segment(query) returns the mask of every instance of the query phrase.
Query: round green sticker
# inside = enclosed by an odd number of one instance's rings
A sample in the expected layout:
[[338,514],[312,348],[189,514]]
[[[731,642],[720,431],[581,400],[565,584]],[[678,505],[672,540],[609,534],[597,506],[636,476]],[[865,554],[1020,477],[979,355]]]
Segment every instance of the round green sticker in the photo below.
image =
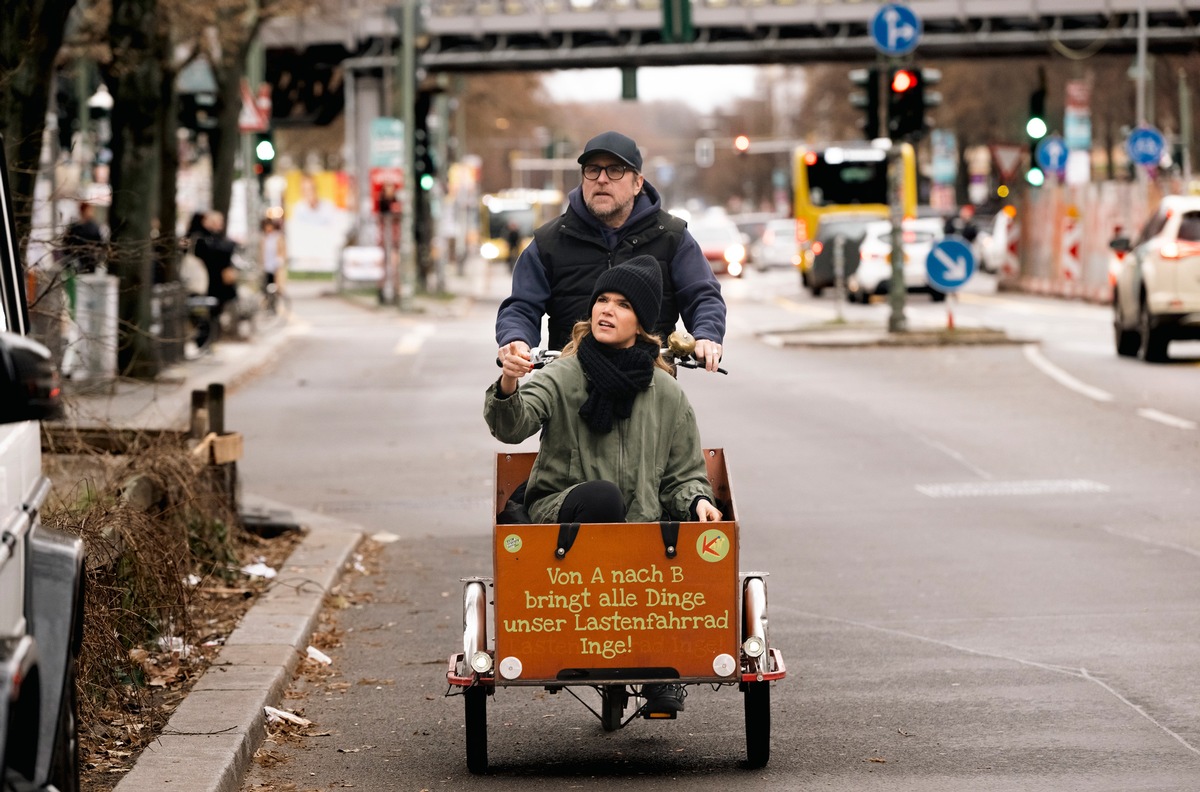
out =
[[516,534],[509,534],[503,541],[504,549],[511,553],[519,552],[522,546],[522,540],[520,536]]
[[725,533],[718,529],[708,529],[700,534],[696,543],[696,550],[701,559],[711,562],[717,562],[723,560],[729,553],[731,544]]

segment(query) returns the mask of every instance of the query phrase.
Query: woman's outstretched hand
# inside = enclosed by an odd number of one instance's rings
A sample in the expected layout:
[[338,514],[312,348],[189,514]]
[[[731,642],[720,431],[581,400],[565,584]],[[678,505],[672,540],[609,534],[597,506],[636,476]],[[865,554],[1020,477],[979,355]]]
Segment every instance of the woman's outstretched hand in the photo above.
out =
[[514,341],[498,349],[498,356],[502,369],[499,385],[501,392],[508,396],[516,391],[519,379],[529,373],[533,368],[528,345],[520,341]]

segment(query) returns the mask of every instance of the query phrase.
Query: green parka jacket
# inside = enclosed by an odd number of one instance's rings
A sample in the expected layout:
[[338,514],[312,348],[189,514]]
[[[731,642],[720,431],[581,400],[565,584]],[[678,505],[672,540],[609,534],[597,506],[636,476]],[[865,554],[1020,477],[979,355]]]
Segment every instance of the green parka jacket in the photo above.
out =
[[698,496],[716,503],[709,483],[695,415],[681,386],[667,372],[656,368],[650,387],[635,398],[631,418],[617,421],[611,433],[593,433],[577,412],[587,397],[587,381],[579,359],[571,355],[546,366],[506,398],[499,393],[497,380],[486,391],[484,415],[493,436],[506,443],[519,443],[545,428],[527,487],[526,505],[534,523],[555,523],[563,501],[572,487],[592,479],[614,482],[623,493],[629,522],[657,522],[663,519],[691,520],[691,505]]

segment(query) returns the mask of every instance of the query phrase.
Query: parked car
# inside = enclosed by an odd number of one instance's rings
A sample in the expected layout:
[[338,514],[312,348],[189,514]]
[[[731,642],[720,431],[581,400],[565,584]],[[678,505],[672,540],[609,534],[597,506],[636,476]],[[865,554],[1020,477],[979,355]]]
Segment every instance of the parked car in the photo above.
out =
[[793,267],[799,262],[799,250],[796,238],[796,221],[792,218],[778,218],[769,221],[756,241],[752,243],[749,261],[758,271],[763,272],[772,267]]
[[715,273],[741,277],[744,270],[746,255],[746,248],[742,236],[735,223],[723,214],[713,214],[709,213],[693,219],[688,225],[688,229],[696,240]]
[[1116,254],[1112,266],[1114,333],[1117,353],[1122,356],[1136,356],[1147,362],[1166,361],[1168,343],[1174,339],[1200,339],[1200,196],[1164,196],[1157,210],[1133,241],[1123,237],[1115,238],[1110,245]]
[[83,549],[81,539],[55,531],[42,523],[41,512],[51,489],[42,469],[40,421],[57,415],[61,408],[58,381],[49,350],[29,338],[29,315],[21,265],[15,254],[20,247],[10,235],[13,228],[11,192],[0,139],[0,790],[79,790],[79,769],[75,673],[82,639]]
[[[863,241],[859,247],[859,261],[856,270],[848,279],[848,292],[851,300],[867,303],[873,294],[887,294],[890,290],[892,271],[892,224],[888,221],[876,221],[866,225]],[[944,237],[944,222],[939,218],[920,218],[904,221],[901,226],[902,246],[904,257],[904,282],[907,291],[928,292],[934,301],[944,300],[945,294],[929,286],[925,263],[933,246]]]
[[801,280],[804,287],[808,288],[814,297],[819,297],[824,289],[836,285],[835,259],[837,237],[843,238],[844,277],[848,279],[858,265],[859,259],[858,249],[868,224],[879,220],[877,215],[857,214],[827,216],[821,220],[817,237],[803,248],[801,254]]

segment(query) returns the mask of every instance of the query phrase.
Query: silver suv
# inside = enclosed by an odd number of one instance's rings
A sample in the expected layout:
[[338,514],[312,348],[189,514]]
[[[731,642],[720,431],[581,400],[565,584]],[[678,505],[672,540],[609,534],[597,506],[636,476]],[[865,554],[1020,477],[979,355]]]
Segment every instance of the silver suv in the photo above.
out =
[[82,637],[82,541],[45,527],[39,516],[51,485],[42,472],[40,422],[59,412],[58,380],[47,349],[28,338],[29,316],[13,219],[11,195],[2,139],[0,139],[0,792],[42,791],[77,792],[79,785],[75,685],[75,670]]

